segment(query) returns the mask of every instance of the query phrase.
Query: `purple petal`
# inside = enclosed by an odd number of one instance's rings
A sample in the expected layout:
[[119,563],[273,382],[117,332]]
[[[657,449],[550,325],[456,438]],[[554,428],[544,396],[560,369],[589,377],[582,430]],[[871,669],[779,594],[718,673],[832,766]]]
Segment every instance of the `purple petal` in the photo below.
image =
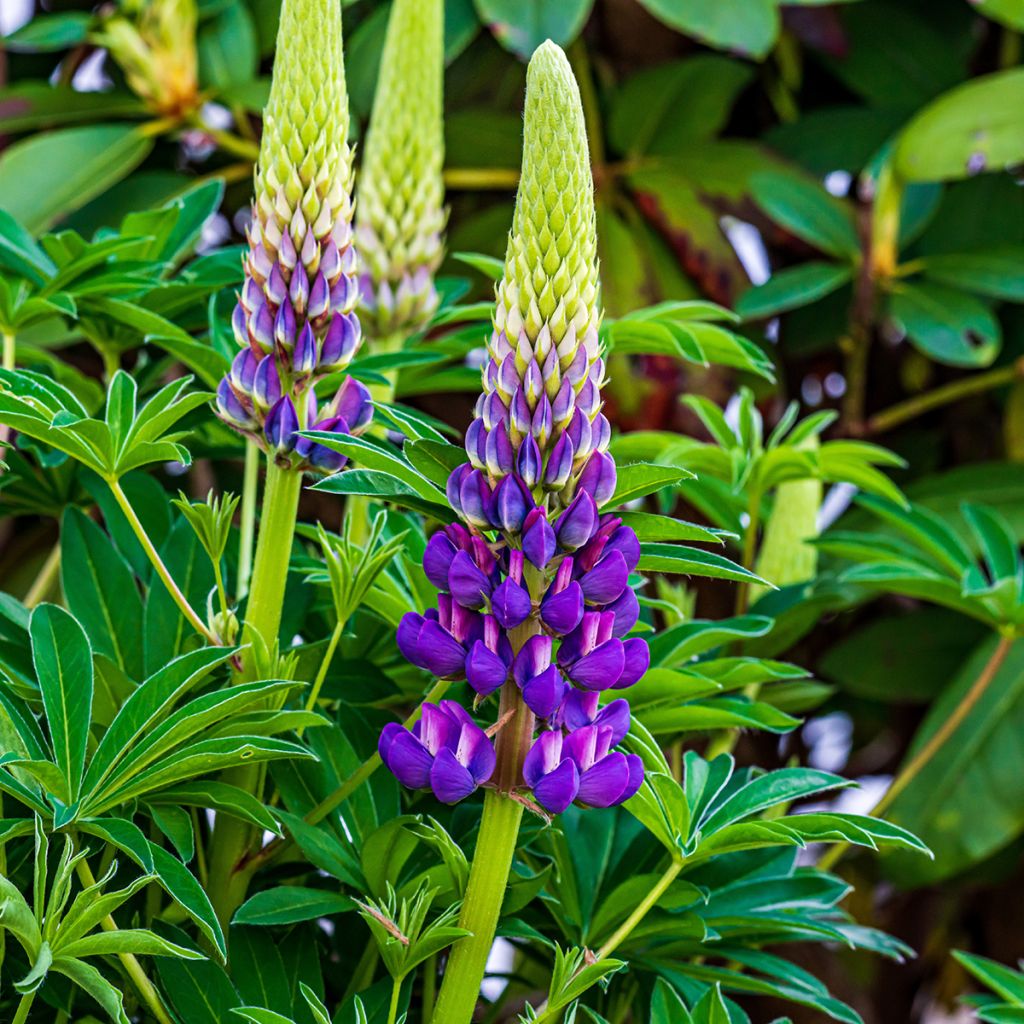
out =
[[640,559],[641,553],[640,544],[635,532],[631,527],[619,525],[610,536],[606,547],[606,551],[618,550],[622,553],[630,572],[635,570]]
[[570,633],[580,624],[584,611],[584,595],[580,584],[574,581],[565,589],[559,593],[547,596],[543,599],[540,610],[542,621],[555,635],[564,636]]
[[279,453],[285,453],[290,451],[294,448],[299,424],[295,408],[291,398],[286,395],[278,400],[268,413],[264,430],[270,446]]
[[522,586],[511,579],[505,579],[493,592],[491,598],[493,615],[500,625],[507,630],[514,629],[525,621],[532,611],[532,602],[528,591]]
[[645,674],[650,665],[650,653],[647,643],[644,639],[636,637],[622,642],[624,654],[624,663],[622,672],[618,680],[615,684],[615,688],[625,688],[634,684]]
[[430,770],[429,783],[437,799],[444,803],[453,804],[467,797],[478,787],[469,770],[458,762],[453,752],[444,747],[437,753]]
[[631,780],[630,766],[625,755],[620,752],[612,752],[601,759],[592,767],[582,773],[577,797],[581,802],[593,807],[608,807],[618,803],[623,799]]
[[527,681],[522,687],[522,693],[525,703],[538,718],[547,719],[552,717],[563,701],[568,685],[556,667],[552,665]]
[[457,760],[466,767],[477,785],[487,781],[493,773],[496,763],[496,755],[494,747],[484,731],[475,722],[467,721],[462,727],[455,752]]
[[585,491],[580,491],[556,522],[555,531],[559,545],[565,550],[573,551],[584,545],[592,536],[597,525],[597,508],[591,495]]
[[336,415],[340,416],[349,426],[351,433],[360,433],[371,423],[373,414],[372,396],[364,384],[352,377],[347,376],[336,394],[332,404]]
[[584,689],[602,690],[615,686],[622,675],[625,662],[624,643],[617,639],[611,639],[600,645],[574,663],[569,670],[570,678]]
[[627,586],[617,600],[606,606],[605,611],[613,613],[614,617],[613,636],[621,638],[627,634],[636,624],[639,618],[640,606],[634,590]]
[[398,723],[389,723],[382,731],[378,746],[380,755],[384,763],[401,784],[413,789],[426,788],[429,784],[433,758],[420,741]]
[[474,690],[482,696],[487,696],[503,684],[508,677],[509,667],[499,656],[488,648],[482,641],[478,640],[473,645],[465,662],[465,671],[467,680]]
[[584,596],[589,603],[604,605],[617,599],[623,592],[627,585],[629,573],[625,558],[620,551],[613,551],[603,557],[596,567],[582,577],[580,582]]
[[440,531],[432,535],[426,546],[423,559],[423,567],[426,574],[431,583],[440,590],[447,590],[448,584],[448,575],[452,561],[457,551],[456,547],[444,533]]
[[556,539],[554,530],[547,520],[542,509],[534,509],[527,517],[524,523],[524,530],[522,540],[522,549],[527,559],[537,568],[545,568],[555,554],[556,548]]
[[579,774],[575,764],[571,760],[565,759],[555,769],[542,777],[532,788],[534,796],[539,804],[551,813],[563,813],[576,797],[579,789]]
[[517,477],[512,474],[504,478],[495,490],[492,504],[494,525],[510,533],[519,533],[528,513],[534,506],[532,497]]
[[487,576],[476,564],[467,552],[459,551],[454,555],[448,574],[448,588],[456,602],[466,608],[477,609],[482,607],[491,591],[491,584]]

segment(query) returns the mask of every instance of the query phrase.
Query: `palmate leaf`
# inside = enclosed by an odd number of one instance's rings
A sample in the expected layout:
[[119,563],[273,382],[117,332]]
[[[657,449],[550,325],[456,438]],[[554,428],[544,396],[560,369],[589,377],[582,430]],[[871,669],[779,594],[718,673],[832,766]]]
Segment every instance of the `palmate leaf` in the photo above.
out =
[[28,370],[0,370],[0,422],[27,436],[51,446],[79,461],[110,482],[135,469],[156,462],[175,461],[189,464],[191,455],[178,441],[183,435],[172,430],[186,414],[209,402],[209,393],[188,391],[191,377],[182,377],[164,386],[136,413],[136,383],[124,370],[115,374],[109,389],[106,419],[92,419],[71,392],[45,377]]

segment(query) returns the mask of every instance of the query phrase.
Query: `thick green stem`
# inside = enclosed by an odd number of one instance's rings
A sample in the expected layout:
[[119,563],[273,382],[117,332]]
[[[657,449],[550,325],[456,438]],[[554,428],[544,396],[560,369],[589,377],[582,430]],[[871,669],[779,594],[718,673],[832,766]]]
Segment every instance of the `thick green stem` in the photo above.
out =
[[235,593],[238,601],[248,594],[253,558],[253,545],[255,534],[256,504],[258,489],[260,457],[260,449],[252,439],[246,441],[243,485],[239,529],[238,570]]
[[423,966],[423,984],[421,1000],[421,1018],[425,1021],[429,1020],[433,1013],[436,996],[437,966],[438,967],[436,954],[427,958]]
[[117,479],[109,479],[108,483],[115,498],[152,565],[174,601],[190,625],[212,645],[217,645],[221,642],[209,629],[199,615],[192,607],[174,580],[149,537]]
[[387,1020],[387,1024],[395,1024],[397,1017],[399,1001],[401,992],[402,978],[393,978],[392,985],[392,992]]
[[10,371],[15,369],[16,363],[16,349],[15,336],[13,333],[3,332],[2,365],[3,369]]
[[[512,795],[522,784],[522,765],[533,739],[535,720],[516,683],[507,682],[502,686],[498,720],[504,723],[497,735],[496,746],[497,761],[491,788],[485,796],[482,818],[459,924],[472,934],[456,942],[447,966],[432,1020],[433,1024],[471,1024],[495,935],[517,841],[524,805]],[[513,653],[518,653],[530,638],[540,632],[537,620],[532,617],[509,633]],[[525,580],[535,601],[543,594],[546,582],[543,575],[527,565]]]
[[493,789],[486,792],[480,829],[459,924],[473,934],[455,942],[432,1019],[433,1024],[470,1024],[478,999],[505,894],[523,812],[523,805],[505,794]]
[[[243,659],[238,681],[255,681],[262,663],[257,652],[273,653],[281,622],[286,583],[303,475],[288,467],[282,467],[269,460],[251,587],[242,635]],[[245,899],[251,872],[240,870],[255,836],[253,828],[245,822],[219,815],[210,838],[209,866],[211,899],[222,925],[226,927],[232,915]],[[230,782],[259,797],[263,776],[260,766],[249,766],[228,772]]]
[[[930,762],[946,743],[984,694],[1013,646],[1014,638],[1008,635],[1003,635],[974,683],[951,715],[943,723],[898,774],[887,791],[868,813],[872,816],[880,816],[888,810],[896,799]],[[828,871],[840,860],[850,847],[850,843],[841,843],[832,847],[819,861],[818,866],[822,871]]]
[[1024,376],[1024,359],[1018,359],[1011,364],[957,380],[928,392],[908,399],[870,417],[867,423],[867,434],[877,434],[884,433],[927,412],[967,397],[1009,384]]
[[[117,954],[122,964],[144,1003],[157,1021],[161,1024],[173,1024],[172,1020],[164,1006],[160,996],[155,987],[136,957],[129,953]],[[77,862],[76,870],[82,884],[87,888],[96,885],[96,880],[85,858]],[[117,924],[111,915],[107,915],[100,923],[101,928],[108,932],[114,932],[118,930]]]
[[34,990],[24,994],[19,1002],[17,1011],[12,1024],[25,1024],[28,1018],[28,1015],[35,998],[36,990]]

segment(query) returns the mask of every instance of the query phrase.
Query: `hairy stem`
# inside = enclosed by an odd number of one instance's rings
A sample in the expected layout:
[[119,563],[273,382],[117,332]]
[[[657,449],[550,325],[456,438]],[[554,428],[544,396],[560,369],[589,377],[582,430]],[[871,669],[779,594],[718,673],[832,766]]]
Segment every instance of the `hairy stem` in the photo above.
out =
[[116,478],[107,481],[115,498],[147,556],[170,595],[190,625],[212,645],[219,645],[220,641],[209,629],[198,614],[192,607],[174,580],[145,530],[143,525]]
[[884,433],[927,412],[967,397],[1009,384],[1024,376],[1024,359],[1018,359],[1011,364],[957,380],[928,392],[908,399],[872,416],[867,422],[866,431],[870,434]]
[[[932,760],[962,723],[984,694],[1013,646],[1014,637],[1003,635],[972,686],[951,714],[898,774],[887,791],[869,812],[870,816],[879,816],[885,813],[897,798]],[[822,871],[830,870],[850,848],[850,843],[843,843],[832,847],[817,864]]]
[[482,818],[459,925],[473,933],[455,942],[451,954],[432,1019],[433,1024],[470,1024],[478,999],[505,894],[524,806],[498,790],[491,789],[485,794]]
[[[249,682],[257,678],[263,655],[271,655],[275,648],[282,616],[285,590],[303,476],[289,467],[281,467],[271,459],[268,466],[251,586],[242,636],[244,655],[238,681]],[[240,870],[256,834],[251,824],[219,815],[210,836],[209,863],[211,899],[222,925],[226,928],[232,915],[245,899],[251,872]],[[246,766],[228,773],[229,781],[259,798],[263,777],[261,766]]]
[[240,600],[248,594],[253,560],[253,545],[255,534],[256,507],[259,477],[260,449],[252,439],[246,439],[246,447],[242,497],[240,515],[239,534],[238,575],[236,585],[236,599]]
[[[495,786],[485,794],[482,818],[458,926],[472,933],[454,943],[432,1019],[433,1024],[471,1024],[495,935],[518,838],[524,805],[511,795],[522,783],[522,765],[533,738],[534,716],[523,700],[520,688],[513,682],[505,682],[501,691],[498,720],[507,722],[496,737],[497,762],[492,781]],[[530,638],[539,632],[539,622],[532,616],[509,633],[513,654],[518,653]],[[538,602],[546,584],[543,574],[528,566],[525,576],[531,595]]]
[[[155,987],[136,957],[129,953],[120,953],[118,957],[146,1006],[160,1024],[174,1024],[171,1019]],[[76,871],[84,887],[95,886],[96,882],[87,862],[83,857],[76,865]],[[111,914],[107,915],[100,923],[102,930],[113,933],[119,929]]]

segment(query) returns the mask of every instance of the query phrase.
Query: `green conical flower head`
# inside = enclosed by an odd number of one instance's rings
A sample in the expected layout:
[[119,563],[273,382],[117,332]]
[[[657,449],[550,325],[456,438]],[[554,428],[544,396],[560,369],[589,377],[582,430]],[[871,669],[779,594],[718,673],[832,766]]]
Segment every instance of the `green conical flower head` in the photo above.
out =
[[321,375],[347,367],[359,346],[360,328],[355,309],[359,292],[353,243],[352,153],[347,140],[349,117],[344,73],[340,0],[283,0],[270,98],[264,114],[264,130],[255,176],[255,190],[243,289],[231,322],[241,350],[217,392],[220,416],[292,466],[330,471],[341,464],[338,455],[297,436],[296,431],[309,428],[353,433],[366,427],[370,409],[368,393],[360,383],[348,379],[334,399],[318,407],[313,386]]
[[423,327],[438,304],[432,278],[442,260],[442,234],[446,221],[442,175],[444,149],[442,115],[444,59],[443,0],[395,0],[391,11],[359,183],[356,243],[361,261],[362,319],[370,335],[379,337]]
[[496,292],[496,305],[481,398],[465,442],[472,466],[488,472],[492,482],[515,471],[531,491],[552,493],[555,505],[567,503],[589,461],[592,476],[603,463],[611,429],[600,408],[605,362],[600,358],[596,221],[589,151],[579,90],[564,52],[549,40],[534,53],[527,72],[523,164],[503,275]]

